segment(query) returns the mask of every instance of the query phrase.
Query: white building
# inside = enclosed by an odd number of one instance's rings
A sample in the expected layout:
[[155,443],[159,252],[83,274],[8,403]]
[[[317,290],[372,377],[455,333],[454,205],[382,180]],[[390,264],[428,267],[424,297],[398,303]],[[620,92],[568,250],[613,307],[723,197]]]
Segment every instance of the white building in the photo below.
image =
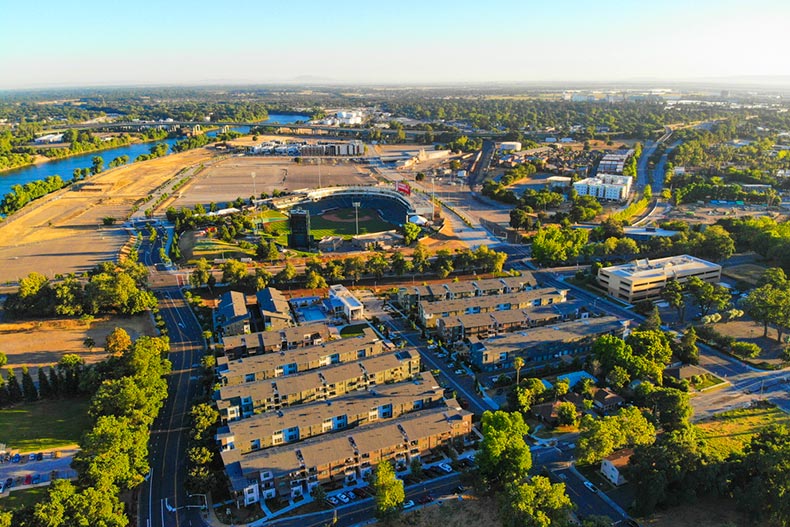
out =
[[34,142],[38,144],[55,143],[61,142],[63,139],[63,133],[59,134],[49,134],[38,137],[34,139]]
[[349,321],[360,320],[364,317],[364,306],[346,287],[341,284],[336,284],[329,287],[329,300],[337,302],[342,306],[343,313]]
[[631,150],[619,150],[605,154],[599,163],[598,169],[598,173],[617,174],[622,174],[627,160],[634,154],[634,150],[630,149]]
[[520,151],[522,148],[522,143],[514,141],[509,142],[502,142],[500,145],[500,151]]
[[652,260],[647,259],[639,260],[626,264],[601,268],[597,277],[599,284],[606,289],[609,295],[632,303],[642,300],[658,298],[668,280],[674,279],[681,283],[685,283],[690,278],[695,276],[706,282],[717,283],[721,280],[722,266],[688,255],[680,255]]
[[603,173],[591,178],[586,178],[574,183],[573,187],[580,196],[588,195],[600,199],[618,201],[626,201],[630,193],[633,180],[632,176],[625,176],[614,174],[607,174]]

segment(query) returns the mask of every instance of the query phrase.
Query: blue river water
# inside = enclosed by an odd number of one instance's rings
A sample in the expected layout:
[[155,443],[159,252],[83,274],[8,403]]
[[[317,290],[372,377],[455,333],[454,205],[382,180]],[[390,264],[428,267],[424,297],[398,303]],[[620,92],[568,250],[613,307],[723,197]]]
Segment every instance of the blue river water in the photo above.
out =
[[[91,166],[91,158],[98,155],[104,159],[106,166],[112,159],[126,154],[132,161],[140,155],[149,153],[150,148],[157,142],[147,142],[128,145],[98,152],[94,152],[20,168],[0,173],[0,199],[9,192],[14,185],[21,184],[36,180],[41,180],[57,174],[64,180],[70,180],[75,169],[89,167]],[[277,114],[271,113],[268,119],[260,124],[289,124],[299,121],[310,120],[309,116],[301,115]],[[168,149],[181,138],[174,138],[161,141],[168,144]],[[242,133],[248,133],[250,128],[245,126],[231,128]],[[206,134],[213,137],[219,131],[215,130]]]

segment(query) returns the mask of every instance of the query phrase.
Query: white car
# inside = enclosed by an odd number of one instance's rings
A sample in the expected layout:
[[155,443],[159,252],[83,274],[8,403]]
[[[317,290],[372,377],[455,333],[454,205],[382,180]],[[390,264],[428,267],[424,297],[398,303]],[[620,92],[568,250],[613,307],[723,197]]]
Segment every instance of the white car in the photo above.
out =
[[598,493],[598,491],[597,487],[590,482],[588,481],[584,481],[584,486],[589,490],[594,493]]
[[446,473],[450,473],[454,471],[453,470],[451,466],[447,463],[441,463],[437,466]]
[[408,500],[403,503],[403,508],[404,510],[412,508],[415,504],[412,500]]
[[336,497],[332,496],[331,496],[327,498],[327,500],[331,505],[335,506],[339,505],[339,501]]
[[342,493],[337,496],[337,497],[339,500],[345,504],[349,503],[351,501],[348,496],[345,495],[347,494]]

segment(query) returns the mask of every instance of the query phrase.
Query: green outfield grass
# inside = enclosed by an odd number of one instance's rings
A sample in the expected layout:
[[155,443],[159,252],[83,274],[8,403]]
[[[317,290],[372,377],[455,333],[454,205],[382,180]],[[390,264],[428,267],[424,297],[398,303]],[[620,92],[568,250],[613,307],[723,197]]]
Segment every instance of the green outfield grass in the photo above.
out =
[[43,486],[27,489],[17,489],[12,491],[5,497],[0,500],[0,508],[7,510],[18,510],[27,507],[32,506],[41,501],[46,497],[49,487]]
[[[327,219],[323,216],[310,216],[311,233],[316,241],[326,236],[342,236],[348,240],[356,234],[356,222],[351,220],[355,219],[355,213],[353,209],[341,209],[332,211],[331,214],[344,221],[335,221]],[[360,208],[359,213],[360,218],[367,218],[359,221],[359,234],[368,234],[396,229],[396,226],[380,218],[376,210]],[[283,244],[287,244],[287,235],[289,231],[288,221],[273,221],[266,224],[276,242]]]
[[88,399],[64,399],[62,400],[49,400],[20,405],[0,411],[0,443],[5,443],[8,448],[21,450],[23,452],[39,451],[77,444],[81,436],[90,426],[90,420],[87,413],[89,403]]

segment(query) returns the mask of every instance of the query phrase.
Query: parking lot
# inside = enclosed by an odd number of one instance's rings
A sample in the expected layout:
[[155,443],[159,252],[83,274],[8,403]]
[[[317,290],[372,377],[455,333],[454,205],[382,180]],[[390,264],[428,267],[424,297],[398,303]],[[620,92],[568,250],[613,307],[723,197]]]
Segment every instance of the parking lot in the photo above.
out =
[[39,456],[31,454],[4,457],[0,465],[0,483],[3,495],[11,489],[46,483],[54,479],[68,479],[76,476],[76,472],[70,466],[77,449],[60,450],[60,458],[52,457],[52,452],[43,453]]

